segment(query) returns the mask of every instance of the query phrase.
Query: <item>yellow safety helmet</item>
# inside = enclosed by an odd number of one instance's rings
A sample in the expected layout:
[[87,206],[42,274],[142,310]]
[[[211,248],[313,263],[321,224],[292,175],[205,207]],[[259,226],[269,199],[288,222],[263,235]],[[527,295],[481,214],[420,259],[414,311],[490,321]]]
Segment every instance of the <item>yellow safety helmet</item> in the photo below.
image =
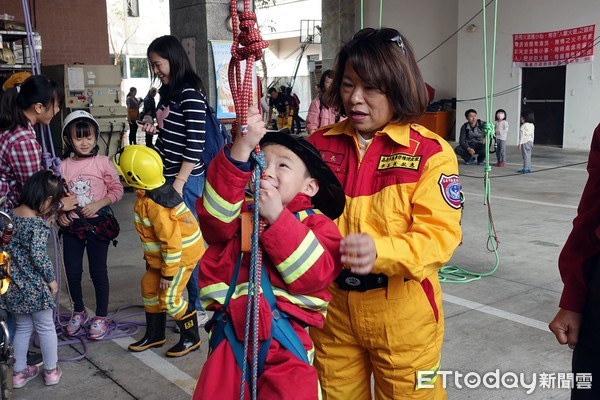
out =
[[134,188],[151,190],[159,187],[165,184],[166,180],[163,175],[163,163],[158,153],[154,150],[143,145],[128,145],[123,148],[113,157],[113,161],[118,171],[128,184]]

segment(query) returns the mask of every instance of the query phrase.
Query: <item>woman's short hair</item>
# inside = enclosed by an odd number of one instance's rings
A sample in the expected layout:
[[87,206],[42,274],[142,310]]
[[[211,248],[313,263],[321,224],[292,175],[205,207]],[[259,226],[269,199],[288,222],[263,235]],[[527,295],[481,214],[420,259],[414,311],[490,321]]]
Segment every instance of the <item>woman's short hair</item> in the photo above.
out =
[[52,202],[51,206],[55,207],[64,195],[65,191],[62,179],[52,171],[48,170],[40,170],[32,175],[26,182],[21,193],[19,203],[25,205],[34,210],[40,212],[43,204],[46,199],[51,196],[52,198]]
[[376,88],[386,95],[392,104],[395,111],[393,121],[401,123],[415,121],[426,111],[429,101],[425,82],[416,61],[412,47],[405,37],[400,34],[397,30],[389,28],[376,29],[366,28],[357,32],[349,42],[344,45],[338,54],[334,68],[335,72],[331,86],[325,95],[325,101],[339,111],[341,115],[347,115],[340,93],[345,70],[347,63],[351,63],[353,68],[362,80],[369,86]]

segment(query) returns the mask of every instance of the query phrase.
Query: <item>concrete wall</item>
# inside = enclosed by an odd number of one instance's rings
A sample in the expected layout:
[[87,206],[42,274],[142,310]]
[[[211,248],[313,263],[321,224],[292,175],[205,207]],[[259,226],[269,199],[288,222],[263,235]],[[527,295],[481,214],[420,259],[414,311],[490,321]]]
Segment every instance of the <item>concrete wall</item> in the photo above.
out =
[[[40,33],[43,45],[41,63],[47,65],[67,64],[77,62],[88,64],[96,64],[105,65],[110,63],[109,55],[107,23],[106,0],[54,0],[29,2],[29,8],[33,27]],[[16,21],[25,22],[21,1],[15,0],[0,0],[0,13],[6,13],[14,16]]]
[[194,48],[192,60],[196,67],[196,71],[202,79],[205,86],[210,104],[216,104],[216,92],[214,70],[214,65],[210,40],[232,40],[232,35],[226,28],[226,20],[229,15],[229,1],[225,0],[170,0],[171,34],[182,40],[186,39]]
[[[384,1],[384,8],[382,12],[381,26],[395,28],[408,38],[412,45],[419,60],[455,32],[457,15],[457,0],[450,0],[442,2],[434,0],[404,0],[401,7]],[[341,44],[350,39],[355,32],[361,28],[361,10],[359,1],[323,1],[324,28],[329,42],[323,46],[323,61],[332,67],[337,52]],[[457,42],[454,36],[442,46],[419,62],[420,67],[427,83],[436,89],[436,99],[454,97],[456,90],[456,54]],[[379,27],[379,2],[366,0],[362,17],[364,27]]]
[[[428,83],[436,89],[435,99],[456,97],[460,101],[457,105],[457,132],[464,121],[462,114],[467,108],[476,108],[483,119],[493,119],[485,114],[485,96],[483,50],[483,21],[481,13],[470,22],[477,26],[473,33],[461,27],[480,11],[483,3],[478,0],[451,0],[442,2],[433,0],[405,0],[400,3],[383,2],[382,25],[396,28],[406,35],[413,45],[418,58],[422,58],[446,39],[451,38],[430,55],[420,61],[419,65]],[[499,2],[498,16],[494,92],[515,88],[511,93],[494,98],[491,113],[498,108],[503,108],[508,112],[511,129],[508,144],[516,144],[520,100],[521,69],[512,66],[512,35],[519,33],[552,31],[599,23],[600,19],[600,2],[596,0],[575,0],[568,2],[560,0],[528,0],[528,1]],[[565,114],[563,148],[588,149],[592,133],[600,118],[595,106],[600,102],[600,83],[596,72],[599,62],[597,57],[592,63],[571,64],[566,67]],[[360,29],[360,0],[332,0],[323,2],[324,37],[329,41],[323,47],[323,63],[334,59],[340,42],[351,36],[353,32]],[[364,0],[364,26],[379,27],[379,0]],[[487,9],[488,45],[491,45],[494,2]],[[600,34],[596,26],[596,37]],[[491,64],[491,50],[488,59]]]

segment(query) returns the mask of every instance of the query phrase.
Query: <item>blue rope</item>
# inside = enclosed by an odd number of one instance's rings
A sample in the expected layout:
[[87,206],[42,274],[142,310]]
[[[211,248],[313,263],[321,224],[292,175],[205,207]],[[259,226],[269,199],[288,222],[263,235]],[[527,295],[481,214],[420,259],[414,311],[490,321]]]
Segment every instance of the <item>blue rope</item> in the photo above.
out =
[[244,339],[244,347],[241,379],[240,396],[240,400],[244,400],[245,382],[248,361],[247,357],[249,344],[250,330],[252,324],[252,354],[251,377],[251,391],[252,399],[256,400],[257,396],[258,362],[258,352],[259,344],[258,335],[260,290],[261,270],[262,258],[260,253],[259,240],[260,229],[259,196],[261,174],[266,168],[266,162],[264,157],[264,153],[261,149],[260,153],[253,152],[252,157],[255,162],[255,167],[253,171],[253,227],[251,241],[251,254],[248,284],[248,299],[246,311],[246,315]]

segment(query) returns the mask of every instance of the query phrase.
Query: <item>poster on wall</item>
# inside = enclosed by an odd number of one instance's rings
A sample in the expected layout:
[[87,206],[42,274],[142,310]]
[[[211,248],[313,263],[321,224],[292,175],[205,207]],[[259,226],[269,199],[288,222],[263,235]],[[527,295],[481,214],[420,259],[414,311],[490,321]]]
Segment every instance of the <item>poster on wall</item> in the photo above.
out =
[[583,63],[593,61],[595,25],[589,25],[580,27],[567,29],[558,31],[546,32],[513,34],[513,66],[520,67],[549,67],[558,66],[575,63]]
[[[232,41],[223,41],[213,40],[211,43],[213,54],[217,95],[217,103],[215,108],[217,113],[217,118],[222,119],[235,119],[236,117],[233,98],[228,78],[228,72],[231,59],[231,53]],[[258,91],[256,83],[256,70],[254,67],[252,75],[252,95],[253,103],[256,104],[258,97]],[[245,62],[241,62],[241,70],[245,72]]]

